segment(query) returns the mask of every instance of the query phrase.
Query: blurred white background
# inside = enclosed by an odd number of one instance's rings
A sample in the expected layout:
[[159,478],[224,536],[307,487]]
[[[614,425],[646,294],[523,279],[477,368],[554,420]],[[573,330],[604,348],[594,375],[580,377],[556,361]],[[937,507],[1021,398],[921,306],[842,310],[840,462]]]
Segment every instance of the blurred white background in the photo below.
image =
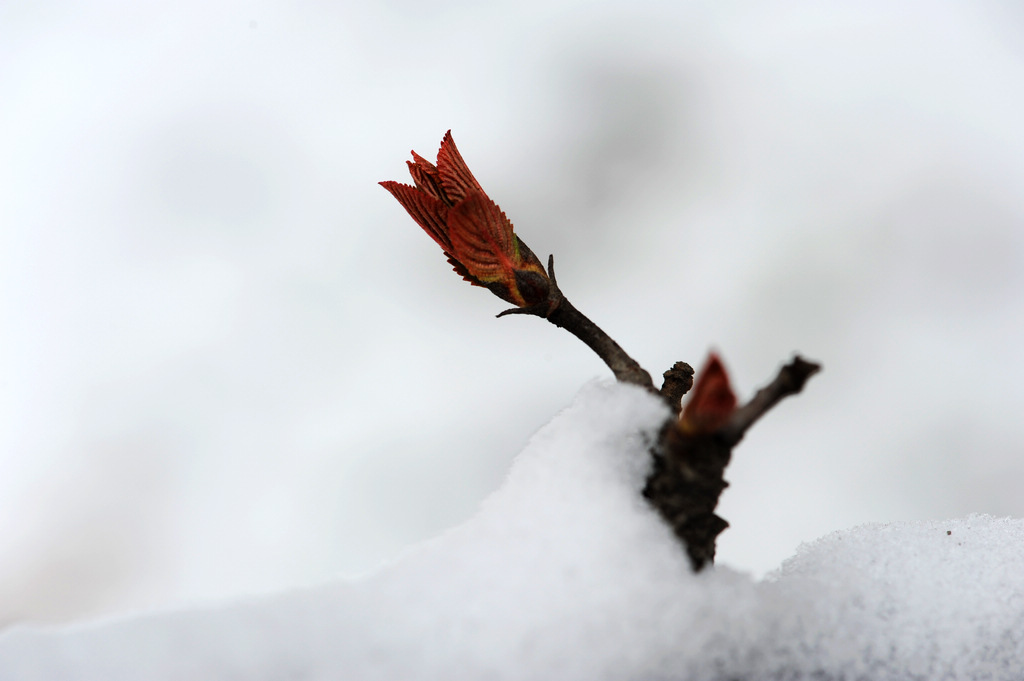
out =
[[778,565],[800,542],[865,521],[1024,513],[1024,11],[1014,2],[658,2],[649,0],[473,2],[87,2],[5,0],[0,6],[0,620],[64,620],[123,610],[184,605],[358,574],[472,515],[528,438],[589,380],[610,374],[578,340],[534,318],[493,319],[505,303],[458,280],[435,245],[376,181],[404,180],[411,147],[431,159],[449,127],[479,180],[542,259],[553,252],[566,295],[656,375],[680,359],[698,366],[711,346],[721,351],[743,396],[748,396],[797,350],[826,365],[803,396],[780,405],[737,449],[720,512],[733,524],[720,540],[719,562],[760,575]]

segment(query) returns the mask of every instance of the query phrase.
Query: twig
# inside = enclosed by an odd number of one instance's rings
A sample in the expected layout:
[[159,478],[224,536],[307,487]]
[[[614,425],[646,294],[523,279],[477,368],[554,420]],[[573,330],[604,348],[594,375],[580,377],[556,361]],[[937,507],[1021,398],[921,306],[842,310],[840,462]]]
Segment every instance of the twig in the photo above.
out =
[[571,304],[564,296],[558,287],[553,266],[553,254],[548,260],[548,270],[550,285],[548,300],[533,306],[504,310],[498,317],[514,314],[528,314],[544,318],[554,325],[567,330],[591,348],[608,366],[619,381],[638,385],[654,392],[653,382],[649,373],[645,370],[631,357],[605,332]]
[[774,380],[768,385],[758,391],[752,399],[733,413],[726,424],[719,430],[720,436],[731,445],[738,443],[750,427],[754,423],[785,397],[801,392],[807,380],[813,375],[821,370],[821,365],[804,359],[798,355],[788,364],[782,367]]

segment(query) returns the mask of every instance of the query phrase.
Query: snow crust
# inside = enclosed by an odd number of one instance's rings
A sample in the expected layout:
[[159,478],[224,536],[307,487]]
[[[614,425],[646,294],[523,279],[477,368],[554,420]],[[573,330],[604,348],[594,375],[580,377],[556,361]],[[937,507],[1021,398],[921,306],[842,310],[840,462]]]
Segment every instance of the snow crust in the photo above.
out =
[[721,566],[694,576],[672,534],[638,494],[649,468],[648,447],[668,412],[658,400],[632,386],[594,383],[585,387],[572,405],[536,434],[513,465],[503,486],[483,503],[474,519],[413,549],[385,569],[366,578],[203,609],[143,615],[59,629],[10,628],[0,638],[0,680],[341,679],[874,679],[1024,679],[1024,521],[975,515],[959,520],[871,525],[834,533],[805,546],[761,583]]

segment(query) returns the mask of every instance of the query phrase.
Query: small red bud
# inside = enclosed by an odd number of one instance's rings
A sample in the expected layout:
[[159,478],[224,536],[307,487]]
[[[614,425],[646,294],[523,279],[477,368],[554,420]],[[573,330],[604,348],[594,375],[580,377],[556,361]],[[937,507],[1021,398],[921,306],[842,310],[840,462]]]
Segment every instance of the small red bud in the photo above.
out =
[[719,357],[712,351],[703,368],[698,374],[693,390],[680,418],[680,426],[684,432],[691,434],[711,433],[723,425],[735,409],[737,401],[730,384],[728,375]]

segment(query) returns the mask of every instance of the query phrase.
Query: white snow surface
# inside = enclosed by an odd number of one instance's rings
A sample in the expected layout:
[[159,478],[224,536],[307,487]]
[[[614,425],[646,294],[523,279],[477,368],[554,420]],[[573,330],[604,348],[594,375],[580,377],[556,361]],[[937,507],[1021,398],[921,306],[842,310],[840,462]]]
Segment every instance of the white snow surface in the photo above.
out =
[[373,576],[196,610],[141,615],[64,628],[13,627],[0,636],[0,679],[11,681],[234,679],[278,681],[286,679],[828,679],[1021,679],[1024,675],[1024,521],[975,515],[960,520],[875,524],[835,533],[804,546],[763,582],[720,566],[694,576],[675,538],[639,493],[650,465],[648,446],[668,412],[657,399],[632,386],[592,382],[582,390],[572,405],[537,433],[516,460],[505,481],[470,521],[410,550]]
[[553,253],[564,293],[654,375],[681,359],[697,366],[710,346],[721,352],[740,395],[749,396],[792,351],[825,364],[810,398],[780,409],[753,431],[732,465],[720,509],[733,525],[720,540],[718,562],[762,577],[814,537],[867,522],[961,517],[976,512],[1024,518],[1024,139],[1024,4],[1017,0],[799,0],[777,3],[736,0],[571,0],[255,2],[244,0],[129,1],[2,0],[0,18],[0,627],[16,622],[57,623],[276,592],[369,573],[411,546],[470,519],[535,431],[589,379],[610,375],[602,362],[573,336],[531,317],[492,319],[506,303],[458,280],[436,245],[377,182],[410,180],[404,163],[413,148],[430,159],[449,128],[476,177],[542,261]]

